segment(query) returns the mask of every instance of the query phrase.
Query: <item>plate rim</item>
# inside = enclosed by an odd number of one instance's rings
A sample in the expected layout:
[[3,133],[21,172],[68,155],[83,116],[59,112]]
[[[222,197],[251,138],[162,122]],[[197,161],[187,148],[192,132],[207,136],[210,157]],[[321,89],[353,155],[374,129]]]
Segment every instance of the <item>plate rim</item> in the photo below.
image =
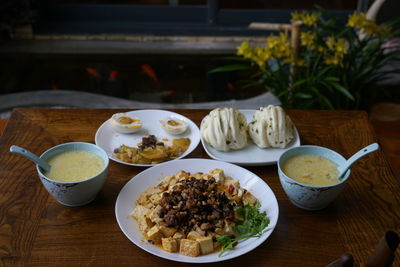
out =
[[[201,140],[201,137],[199,128],[196,123],[195,123],[189,118],[183,115],[176,112],[167,110],[159,109],[136,109],[138,110],[133,110],[118,112],[119,113],[141,112],[142,111],[151,112],[155,111],[160,112],[165,112],[169,113],[168,117],[169,116],[177,115],[183,117],[189,123],[194,126],[194,131],[197,133],[195,143],[196,143],[191,150],[187,149],[181,156],[175,159],[169,160],[167,162],[181,159],[185,157],[191,153],[196,149],[199,144]],[[109,158],[109,159],[121,164],[137,167],[150,167],[155,166],[162,163],[152,164],[137,164],[124,162],[113,157],[108,152],[107,154]],[[111,118],[110,118],[106,120],[97,128],[95,135],[95,144],[100,147],[104,149],[103,147],[99,145],[99,134],[100,130],[108,124]]]
[[[209,156],[213,159],[230,163],[236,164],[242,166],[262,166],[273,165],[277,163],[278,159],[272,161],[252,162],[246,162],[233,160],[229,160],[216,156],[208,149],[212,147],[204,141],[202,136],[200,132],[200,140],[203,148],[206,152],[208,156]],[[299,144],[292,147],[296,147],[301,146],[301,140],[296,126],[293,122],[295,136],[294,143],[299,142]],[[259,109],[238,109],[239,112],[254,112],[258,110]],[[251,143],[248,145],[252,145],[258,148],[259,149],[263,149],[261,148],[260,148],[250,140]],[[291,148],[284,148],[284,150],[289,149]],[[205,117],[204,117],[201,122],[202,123]],[[223,150],[219,152],[223,153]],[[241,150],[236,150],[239,151]],[[227,153],[229,152],[224,152]]]
[[[191,263],[210,263],[223,261],[235,258],[243,255],[255,249],[265,242],[273,232],[275,229],[279,219],[279,206],[277,198],[271,187],[259,176],[243,167],[227,162],[223,162],[216,160],[212,159],[198,158],[188,158],[186,159],[181,159],[173,161],[170,161],[155,165],[140,172],[129,179],[121,189],[116,199],[115,206],[115,216],[118,225],[120,229],[127,238],[135,245],[141,249],[153,255],[169,260],[178,262]],[[182,255],[183,259],[172,259],[168,257],[161,254],[156,254],[155,252],[148,249],[144,246],[140,246],[140,242],[145,242],[143,241],[138,241],[127,234],[122,226],[122,222],[120,222],[119,211],[119,205],[123,205],[121,203],[122,194],[124,190],[127,190],[129,183],[132,183],[137,176],[145,174],[152,171],[157,168],[162,168],[161,164],[162,165],[173,164],[179,164],[176,162],[181,162],[184,161],[204,161],[208,162],[212,161],[218,163],[222,163],[231,167],[241,169],[249,173],[255,177],[259,182],[263,183],[266,188],[269,189],[273,197],[274,198],[269,201],[273,201],[273,205],[276,209],[276,219],[273,226],[268,225],[267,231],[263,233],[258,242],[254,247],[247,248],[243,248],[243,251],[222,257],[217,256],[216,258],[208,260],[200,261],[198,257],[190,257]],[[122,216],[129,216],[129,214],[122,214]],[[136,200],[134,200],[135,204],[136,206]],[[216,252],[212,254],[218,254]]]

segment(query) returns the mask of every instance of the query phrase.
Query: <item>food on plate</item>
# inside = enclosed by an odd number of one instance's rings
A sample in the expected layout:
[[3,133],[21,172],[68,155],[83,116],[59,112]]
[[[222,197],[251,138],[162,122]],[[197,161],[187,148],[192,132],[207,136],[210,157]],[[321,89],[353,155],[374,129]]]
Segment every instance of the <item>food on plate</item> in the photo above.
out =
[[168,117],[161,120],[160,121],[161,127],[167,132],[171,134],[176,135],[184,133],[187,129],[187,125],[185,121],[172,117]]
[[192,173],[181,171],[174,175],[165,177],[158,185],[149,188],[138,196],[135,207],[129,215],[137,222],[139,230],[147,241],[169,252],[178,252],[183,255],[194,257],[219,251],[224,252],[228,249],[232,249],[239,240],[260,236],[269,222],[265,212],[259,212],[259,204],[257,200],[250,192],[240,187],[239,181],[225,175],[221,169],[214,169],[207,173]]
[[125,113],[116,113],[111,117],[110,121],[112,126],[117,132],[122,133],[132,133],[136,132],[142,127],[142,123],[139,118],[135,117],[132,117]]
[[159,142],[154,135],[150,135],[142,138],[142,142],[138,144],[138,147],[131,147],[126,145],[122,145],[114,150],[115,157],[120,160],[128,163],[143,164],[155,164],[177,158],[183,154],[188,148],[190,144],[190,138],[182,138],[172,139],[172,144],[169,146],[163,142]]
[[285,148],[294,138],[294,126],[290,118],[285,113],[283,109],[279,106],[270,105],[266,107],[263,107],[256,111],[251,122],[249,123],[248,127],[248,131],[251,138],[255,144],[261,148]]
[[247,132],[246,128],[247,122],[245,116],[236,109],[232,108],[218,108],[211,111],[207,116],[203,118],[200,129],[201,135],[204,141],[216,149],[222,151],[236,150],[244,148],[247,144]]
[[50,171],[45,173],[45,176],[53,180],[63,182],[77,182],[85,180],[94,176],[100,173],[104,169],[105,165],[102,159],[97,155],[88,151],[78,150],[70,151],[63,152],[52,157],[48,161],[51,167]]
[[309,154],[302,154],[291,157],[284,162],[282,166],[282,170],[286,175],[292,179],[296,180],[301,183],[314,186],[327,186],[336,184],[340,182],[338,177],[339,173],[336,164],[330,160],[326,158],[320,156]]

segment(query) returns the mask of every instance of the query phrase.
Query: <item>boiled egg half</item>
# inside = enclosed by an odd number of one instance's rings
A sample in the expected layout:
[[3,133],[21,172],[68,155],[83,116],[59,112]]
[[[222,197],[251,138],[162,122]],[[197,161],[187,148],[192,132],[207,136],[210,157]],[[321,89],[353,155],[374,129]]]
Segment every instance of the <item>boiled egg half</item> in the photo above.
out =
[[132,133],[136,132],[142,127],[142,123],[139,118],[135,117],[132,117],[125,113],[117,113],[112,116],[110,121],[112,126],[117,132],[122,133]]
[[161,120],[160,121],[161,127],[167,132],[171,134],[176,135],[181,134],[186,131],[187,127],[187,125],[185,121],[172,117],[168,117]]

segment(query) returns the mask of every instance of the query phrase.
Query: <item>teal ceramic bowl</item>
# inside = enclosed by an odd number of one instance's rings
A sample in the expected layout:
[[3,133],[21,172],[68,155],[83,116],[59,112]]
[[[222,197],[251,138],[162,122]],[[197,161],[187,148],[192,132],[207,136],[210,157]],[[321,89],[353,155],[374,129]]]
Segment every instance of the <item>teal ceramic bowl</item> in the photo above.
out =
[[278,172],[281,185],[292,203],[298,207],[308,210],[319,210],[324,208],[338,197],[342,191],[350,175],[350,168],[345,174],[338,184],[326,186],[313,186],[302,183],[290,178],[282,171],[282,167],[285,161],[294,156],[302,154],[310,154],[323,157],[330,160],[339,166],[345,163],[346,159],[338,153],[334,151],[324,147],[308,145],[304,145],[302,146],[296,147],[289,149],[282,154],[278,160]]
[[101,189],[107,177],[109,162],[108,154],[100,147],[90,143],[82,142],[71,142],[58,145],[51,148],[44,152],[40,157],[46,161],[52,157],[63,152],[78,150],[88,151],[97,155],[103,160],[104,168],[101,172],[94,176],[79,182],[62,182],[53,180],[45,176],[44,170],[37,165],[36,168],[41,181],[49,193],[60,203],[67,206],[81,206],[89,203],[94,200],[96,196]]

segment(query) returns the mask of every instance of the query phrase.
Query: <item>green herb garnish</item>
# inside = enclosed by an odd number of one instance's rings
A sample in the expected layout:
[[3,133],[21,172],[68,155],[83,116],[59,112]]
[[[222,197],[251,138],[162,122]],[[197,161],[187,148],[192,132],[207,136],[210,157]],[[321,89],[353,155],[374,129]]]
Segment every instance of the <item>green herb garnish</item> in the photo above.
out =
[[259,212],[260,204],[257,202],[255,206],[248,205],[235,207],[235,216],[237,221],[234,228],[236,235],[221,235],[215,239],[222,245],[222,249],[219,256],[222,256],[226,251],[234,248],[240,240],[246,239],[254,237],[259,237],[263,234],[264,230],[269,224],[269,219],[266,214],[266,212]]

